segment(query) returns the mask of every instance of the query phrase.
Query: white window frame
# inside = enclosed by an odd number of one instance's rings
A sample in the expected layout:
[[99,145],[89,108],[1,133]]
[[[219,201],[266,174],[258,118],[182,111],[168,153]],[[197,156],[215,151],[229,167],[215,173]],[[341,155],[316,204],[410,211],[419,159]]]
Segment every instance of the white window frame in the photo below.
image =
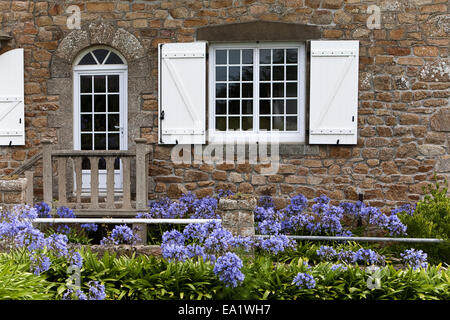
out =
[[208,109],[209,113],[208,120],[208,142],[213,143],[225,143],[270,141],[275,131],[259,131],[259,124],[259,88],[259,50],[254,50],[253,96],[253,131],[215,131],[215,86],[216,82],[215,67],[215,51],[218,49],[265,49],[288,48],[299,48],[298,65],[298,85],[297,90],[298,104],[298,115],[297,131],[277,131],[277,138],[279,142],[286,143],[305,143],[305,127],[306,121],[305,117],[306,89],[305,83],[306,75],[306,44],[303,42],[272,42],[250,43],[214,43],[208,45],[209,58],[208,67],[209,71],[208,90]]
[[[81,150],[81,131],[80,88],[80,76],[85,75],[119,75],[119,107],[120,119],[119,150],[128,150],[128,89],[127,85],[128,81],[128,65],[124,64],[116,65],[112,64],[106,65],[98,65],[75,65],[73,69],[73,136],[74,150]],[[90,170],[83,170],[82,175],[82,192],[90,192]],[[115,170],[114,176],[115,184],[115,192],[122,192],[122,165],[119,170]],[[101,186],[106,184],[106,170],[99,170],[99,191],[102,195],[107,189]],[[82,53],[76,61],[77,64],[84,55]],[[90,51],[103,47],[89,48]],[[124,62],[126,60],[120,55],[119,55]],[[107,47],[105,48],[111,51],[116,52]]]

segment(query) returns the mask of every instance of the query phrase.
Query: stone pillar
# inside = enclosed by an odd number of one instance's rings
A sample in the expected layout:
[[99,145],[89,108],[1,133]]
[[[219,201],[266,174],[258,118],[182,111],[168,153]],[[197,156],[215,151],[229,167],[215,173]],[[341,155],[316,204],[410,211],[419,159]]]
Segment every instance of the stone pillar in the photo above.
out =
[[256,198],[250,197],[249,198],[239,199],[220,199],[218,205],[218,210],[220,215],[221,215],[223,227],[233,233],[233,235],[238,236],[246,237],[255,235],[254,216],[254,210],[257,203]]
[[[147,181],[148,175],[148,166],[147,155],[148,151],[146,143],[146,139],[140,138],[135,139],[136,147],[136,209],[142,212],[147,211],[148,191]],[[147,244],[147,224],[133,224],[133,230],[135,234],[139,237],[139,244]]]
[[18,204],[24,204],[26,200],[26,192],[27,178],[17,178],[19,179],[4,180],[0,179],[0,206],[4,209],[9,209]]

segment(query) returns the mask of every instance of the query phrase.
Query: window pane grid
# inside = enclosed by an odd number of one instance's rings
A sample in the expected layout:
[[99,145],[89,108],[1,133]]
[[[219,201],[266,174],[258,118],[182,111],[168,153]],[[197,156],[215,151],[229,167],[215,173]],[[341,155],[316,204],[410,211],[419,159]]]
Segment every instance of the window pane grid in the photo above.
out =
[[278,48],[274,48],[232,49],[215,49],[215,105],[215,113],[216,131],[244,130],[262,131],[267,130],[277,130],[287,132],[299,132],[298,124],[299,112],[298,108],[299,88],[299,48]]

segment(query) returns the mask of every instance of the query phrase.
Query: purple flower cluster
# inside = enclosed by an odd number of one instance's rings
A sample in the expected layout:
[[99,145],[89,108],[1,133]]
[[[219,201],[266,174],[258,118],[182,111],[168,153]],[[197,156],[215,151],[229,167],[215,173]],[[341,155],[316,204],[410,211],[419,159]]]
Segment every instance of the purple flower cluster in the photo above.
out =
[[138,239],[138,237],[134,234],[132,229],[126,225],[118,225],[120,226],[115,226],[115,227],[112,231],[110,236],[108,237],[103,238],[100,242],[101,245],[109,245],[130,244],[134,244]]
[[216,262],[213,271],[219,278],[222,281],[227,285],[225,286],[235,287],[243,281],[245,277],[241,270],[240,270],[243,266],[242,260],[235,254],[228,251],[225,255],[219,257]]
[[97,281],[91,281],[89,282],[88,283],[88,293],[86,294],[81,290],[80,289],[73,291],[73,289],[67,289],[63,295],[62,298],[64,300],[102,300],[106,299],[105,286]]
[[50,212],[51,210],[49,206],[49,205],[44,202],[38,202],[40,203],[35,204],[34,208],[36,209],[39,218],[51,218]]
[[354,253],[353,260],[354,263],[362,263],[371,265],[377,263],[384,262],[384,257],[380,256],[374,251],[370,249],[365,249],[361,248]]
[[427,268],[428,265],[427,260],[427,254],[422,251],[423,250],[417,250],[412,248],[406,250],[402,253],[400,255],[402,258],[405,264],[410,266],[411,267],[415,270],[419,268]]
[[337,253],[332,247],[326,246],[321,246],[316,252],[318,256],[325,260],[330,260],[334,259],[337,255]]
[[391,215],[395,215],[403,212],[411,216],[413,216],[416,208],[416,206],[414,203],[413,205],[409,204],[403,204],[398,208],[394,209],[391,211]]
[[199,199],[192,193],[190,192],[184,195],[177,201],[173,201],[168,198],[165,198],[155,201],[149,203],[149,211],[146,213],[138,213],[137,218],[149,218],[147,219],[156,218],[181,218],[204,219],[216,219],[221,217],[214,211],[216,211],[218,203],[217,199],[212,197],[206,197]]
[[315,288],[316,284],[316,282],[313,276],[307,273],[302,273],[300,272],[294,277],[293,282],[299,289],[306,289],[304,288],[310,289]]
[[[60,206],[62,207],[58,207],[56,211],[56,215],[60,218],[75,218],[75,215],[71,209],[64,206]],[[68,234],[69,234],[71,229],[70,228],[68,225],[64,224],[58,224],[56,230],[57,233]]]
[[293,249],[295,246],[295,241],[291,240],[287,236],[278,234],[270,237],[266,239],[262,239],[260,238],[255,242],[255,246],[259,248],[272,254],[276,255],[281,252],[283,252],[289,248]]
[[346,266],[342,264],[335,264],[333,265],[332,265],[330,269],[333,271],[338,271],[336,270],[344,271],[348,269],[347,266]]
[[82,224],[79,226],[88,232],[96,232],[98,230],[98,226],[97,224],[90,223],[86,224]]
[[[25,248],[28,252],[31,263],[31,269],[35,274],[39,274],[48,270],[52,263],[52,258],[58,259],[59,258],[65,259],[69,264],[73,264],[81,267],[83,261],[81,255],[77,252],[69,249],[67,236],[63,234],[53,234],[47,237],[39,230],[34,227],[32,223],[34,219],[38,217],[38,212],[39,208],[26,206],[15,206],[9,211],[0,212],[0,240],[7,243],[14,248]],[[41,208],[47,207],[41,203]]]

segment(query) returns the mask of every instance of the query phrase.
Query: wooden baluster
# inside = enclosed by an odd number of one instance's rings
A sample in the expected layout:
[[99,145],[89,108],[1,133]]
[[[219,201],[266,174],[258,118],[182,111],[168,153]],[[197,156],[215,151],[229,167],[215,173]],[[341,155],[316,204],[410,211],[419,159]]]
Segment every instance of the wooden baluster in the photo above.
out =
[[42,140],[43,150],[43,198],[44,202],[48,204],[52,209],[53,195],[53,186],[52,181],[53,177],[52,170],[52,150],[51,141],[47,140]]
[[99,161],[99,157],[89,157],[91,170],[91,208],[96,209],[99,207],[99,165],[98,167]]
[[114,187],[114,179],[115,175],[114,168],[115,158],[113,157],[107,157],[106,159],[107,179],[107,193],[106,204],[106,208],[111,209],[115,208],[114,207],[114,194],[115,196]]
[[79,209],[82,207],[81,203],[82,183],[82,158],[80,157],[75,157],[74,159],[73,157],[75,171],[76,177],[76,208]]
[[59,157],[57,161],[58,167],[57,171],[58,173],[58,197],[59,205],[63,206],[67,204],[66,180],[66,176],[67,158],[63,157]]
[[131,179],[130,164],[130,160],[132,160],[128,157],[125,157],[120,160],[122,160],[123,182],[123,204],[122,208],[125,209],[131,209]]

